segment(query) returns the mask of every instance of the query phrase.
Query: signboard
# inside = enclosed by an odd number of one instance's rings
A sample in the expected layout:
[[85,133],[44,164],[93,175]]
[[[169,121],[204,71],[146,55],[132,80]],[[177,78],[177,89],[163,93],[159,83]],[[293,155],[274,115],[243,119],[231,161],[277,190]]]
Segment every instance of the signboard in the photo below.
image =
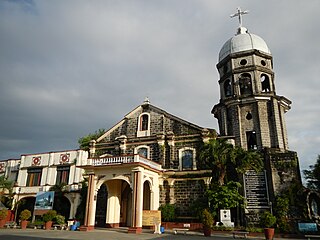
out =
[[142,221],[142,225],[145,226],[154,226],[156,224],[160,224],[161,222],[161,211],[155,210],[143,210]]
[[244,185],[245,195],[247,202],[247,208],[250,209],[256,209],[269,208],[269,199],[267,185],[265,172],[256,173],[255,171],[247,171],[244,175]]
[[318,231],[317,226],[317,224],[315,223],[298,223],[298,228],[300,232],[316,232]]
[[53,207],[54,195],[54,191],[49,191],[51,192],[38,192],[36,196],[35,205],[35,210],[51,210]]

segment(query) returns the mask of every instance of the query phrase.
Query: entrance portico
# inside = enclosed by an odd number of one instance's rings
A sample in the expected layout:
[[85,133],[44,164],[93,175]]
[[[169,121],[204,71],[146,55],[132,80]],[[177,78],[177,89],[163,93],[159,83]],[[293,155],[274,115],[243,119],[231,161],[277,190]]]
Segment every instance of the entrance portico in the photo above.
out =
[[88,175],[88,190],[84,226],[80,229],[85,230],[92,230],[96,224],[96,211],[98,190],[102,186],[107,188],[105,220],[105,226],[110,227],[128,226],[131,233],[140,233],[142,230],[142,214],[143,210],[157,210],[159,206],[159,174],[162,172],[161,165],[138,155],[127,155],[129,156],[108,157],[89,159],[87,165],[83,167]]

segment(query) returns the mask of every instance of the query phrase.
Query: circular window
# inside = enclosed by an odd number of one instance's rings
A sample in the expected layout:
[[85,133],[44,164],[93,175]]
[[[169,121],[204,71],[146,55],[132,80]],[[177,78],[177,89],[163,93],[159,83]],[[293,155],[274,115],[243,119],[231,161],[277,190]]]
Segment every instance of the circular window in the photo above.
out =
[[251,120],[252,119],[252,115],[249,111],[246,116],[247,121],[248,120]]
[[243,66],[247,64],[247,60],[246,59],[242,59],[240,62],[240,66],[241,65]]
[[266,62],[263,60],[261,60],[261,64],[262,66],[266,66]]

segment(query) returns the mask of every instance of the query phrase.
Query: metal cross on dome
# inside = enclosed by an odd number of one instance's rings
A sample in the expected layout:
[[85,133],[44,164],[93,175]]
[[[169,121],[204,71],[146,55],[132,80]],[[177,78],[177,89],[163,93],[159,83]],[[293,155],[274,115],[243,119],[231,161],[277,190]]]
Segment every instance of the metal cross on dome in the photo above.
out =
[[241,9],[239,6],[237,9],[237,13],[230,15],[231,18],[236,17],[238,17],[239,23],[239,27],[242,27],[242,15],[247,14],[250,12],[247,10],[241,11]]

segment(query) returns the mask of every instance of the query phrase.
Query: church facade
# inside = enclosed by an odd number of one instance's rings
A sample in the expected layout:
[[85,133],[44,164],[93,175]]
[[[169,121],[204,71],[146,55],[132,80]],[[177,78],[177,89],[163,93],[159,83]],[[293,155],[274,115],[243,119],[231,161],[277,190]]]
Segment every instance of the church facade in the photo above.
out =
[[[202,143],[215,135],[215,131],[211,129],[205,129],[174,116],[155,106],[151,105],[147,98],[143,104],[139,106],[126,115],[122,120],[95,141],[91,141],[89,163],[84,169],[89,176],[89,182],[87,206],[87,213],[84,226],[89,230],[101,222],[102,226],[116,227],[121,226],[129,226],[129,232],[142,232],[142,210],[157,210],[161,204],[175,204],[180,217],[190,217],[191,207],[200,195],[204,194],[206,184],[210,183],[210,171],[202,170],[197,161]],[[98,214],[100,218],[96,219]]]

